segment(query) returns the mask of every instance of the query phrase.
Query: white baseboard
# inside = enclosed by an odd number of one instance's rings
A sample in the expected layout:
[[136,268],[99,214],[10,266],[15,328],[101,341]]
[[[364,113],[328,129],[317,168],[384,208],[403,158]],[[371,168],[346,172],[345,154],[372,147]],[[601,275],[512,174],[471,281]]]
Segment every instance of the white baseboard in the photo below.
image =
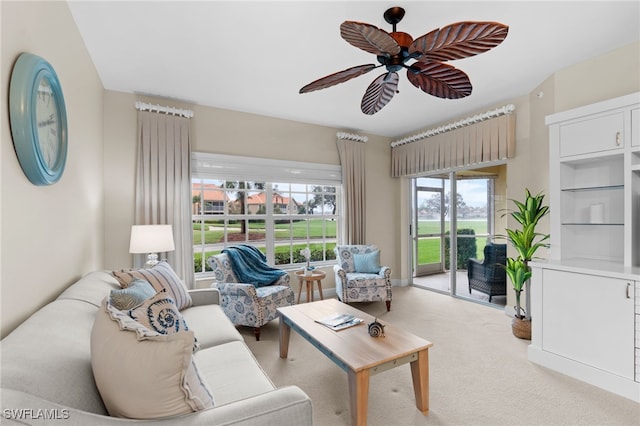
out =
[[640,402],[640,383],[634,381],[590,366],[555,354],[544,350],[531,344],[528,348],[528,359],[532,362],[548,368],[616,394],[632,400],[636,402]]

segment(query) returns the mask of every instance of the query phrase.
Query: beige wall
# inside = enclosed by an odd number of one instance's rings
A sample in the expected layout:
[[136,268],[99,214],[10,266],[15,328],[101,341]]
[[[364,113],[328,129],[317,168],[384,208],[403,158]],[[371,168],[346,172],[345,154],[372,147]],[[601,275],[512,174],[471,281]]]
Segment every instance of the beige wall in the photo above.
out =
[[[1,105],[2,113],[1,148],[1,213],[0,239],[1,333],[3,337],[33,312],[54,298],[70,284],[86,272],[102,268],[103,246],[102,139],[102,106],[103,88],[65,2],[13,2],[1,1]],[[60,181],[50,186],[34,186],[25,177],[15,154],[10,131],[7,107],[8,92],[12,66],[21,52],[29,52],[43,57],[51,63],[59,77],[66,103],[68,126],[68,155],[65,171]]]
[[[129,235],[134,216],[133,212],[136,147],[136,114],[134,103],[138,100],[193,109],[194,115],[192,123],[193,151],[340,165],[336,144],[336,135],[338,129],[220,109],[180,103],[172,100],[157,99],[106,90],[105,95],[105,248],[105,268],[112,269],[131,267],[132,259],[128,253]],[[367,241],[381,247],[381,261],[393,268],[395,274],[399,272],[398,251],[395,243],[397,210],[389,207],[398,205],[399,181],[390,178],[390,154],[389,139],[368,134],[369,140],[366,145],[367,207]],[[323,283],[324,288],[335,287],[332,269],[326,268],[327,277]],[[291,280],[297,289],[297,280]]]

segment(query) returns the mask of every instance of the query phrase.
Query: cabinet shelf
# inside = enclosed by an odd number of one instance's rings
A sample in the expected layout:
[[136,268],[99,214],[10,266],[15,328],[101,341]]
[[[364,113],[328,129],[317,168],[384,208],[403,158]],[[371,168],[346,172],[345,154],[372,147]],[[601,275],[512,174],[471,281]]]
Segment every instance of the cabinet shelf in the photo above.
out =
[[613,185],[590,186],[579,187],[565,188],[561,189],[562,192],[584,192],[588,191],[611,190],[623,190],[625,185],[619,184]]
[[567,226],[624,226],[624,223],[601,223],[581,222],[564,222],[560,225]]

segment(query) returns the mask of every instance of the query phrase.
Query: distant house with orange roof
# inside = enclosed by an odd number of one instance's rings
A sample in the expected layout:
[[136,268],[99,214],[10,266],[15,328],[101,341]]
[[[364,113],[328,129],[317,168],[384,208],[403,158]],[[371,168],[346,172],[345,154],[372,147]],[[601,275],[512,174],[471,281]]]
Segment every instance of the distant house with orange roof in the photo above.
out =
[[203,184],[197,188],[192,190],[193,204],[194,214],[224,214],[224,203],[229,200],[227,193],[218,186],[213,184]]
[[[272,202],[275,213],[297,213],[300,204],[293,198],[285,197],[276,193],[272,197]],[[259,212],[264,212],[266,207],[266,193],[262,192],[252,195],[247,198],[247,204],[248,214],[255,214]]]

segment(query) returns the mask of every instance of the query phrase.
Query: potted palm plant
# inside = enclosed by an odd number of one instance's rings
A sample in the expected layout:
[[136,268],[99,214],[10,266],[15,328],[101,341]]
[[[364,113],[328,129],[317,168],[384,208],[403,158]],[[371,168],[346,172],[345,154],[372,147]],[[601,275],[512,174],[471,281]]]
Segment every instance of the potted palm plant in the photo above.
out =
[[515,313],[512,325],[513,334],[520,338],[531,339],[530,297],[527,297],[526,309],[522,308],[520,301],[521,291],[526,288],[528,295],[530,279],[532,274],[528,263],[532,260],[535,253],[540,247],[549,247],[545,241],[551,236],[536,232],[536,228],[541,218],[548,214],[550,207],[543,205],[544,194],[533,195],[526,189],[524,202],[512,200],[517,209],[509,214],[520,224],[520,229],[506,229],[508,240],[518,253],[517,258],[508,258],[505,266],[506,272],[513,285],[516,296]]

